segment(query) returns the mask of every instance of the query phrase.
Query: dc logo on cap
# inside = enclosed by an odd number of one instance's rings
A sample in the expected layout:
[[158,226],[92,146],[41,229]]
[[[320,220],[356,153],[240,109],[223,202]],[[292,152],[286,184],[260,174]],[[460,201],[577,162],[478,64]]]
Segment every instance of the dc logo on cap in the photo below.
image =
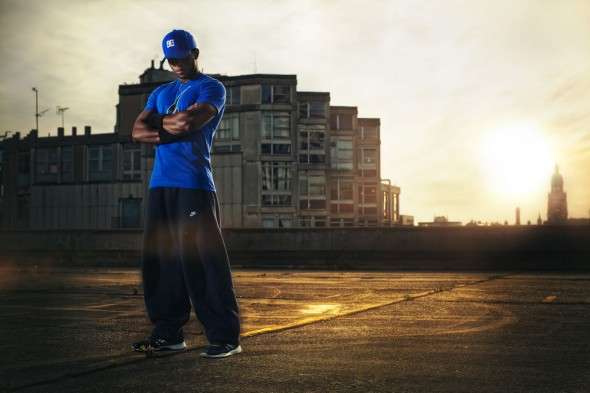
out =
[[174,47],[175,45],[174,39],[170,39],[172,40],[167,40],[166,43],[167,48]]

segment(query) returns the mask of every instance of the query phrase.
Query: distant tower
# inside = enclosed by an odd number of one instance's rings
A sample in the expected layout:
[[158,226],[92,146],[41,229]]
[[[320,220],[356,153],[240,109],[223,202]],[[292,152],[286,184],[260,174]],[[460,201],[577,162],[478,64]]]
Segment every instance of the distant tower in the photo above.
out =
[[567,195],[563,190],[563,179],[559,172],[557,164],[555,166],[555,172],[551,179],[551,190],[548,196],[548,201],[547,224],[555,224],[566,223],[568,215],[567,208]]
[[537,225],[542,225],[542,220],[540,214],[541,213],[539,213],[537,221]]
[[520,209],[518,206],[516,209],[516,218],[515,225],[520,225]]

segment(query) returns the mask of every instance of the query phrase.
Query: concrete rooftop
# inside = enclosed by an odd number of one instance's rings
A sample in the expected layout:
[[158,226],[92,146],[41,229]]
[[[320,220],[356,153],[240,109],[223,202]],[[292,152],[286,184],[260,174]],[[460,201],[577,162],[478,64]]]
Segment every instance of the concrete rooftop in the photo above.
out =
[[241,310],[244,353],[221,360],[202,359],[198,351],[207,344],[194,315],[186,329],[187,350],[148,357],[131,351],[130,343],[148,336],[151,329],[144,310],[139,269],[87,268],[0,264],[0,347],[0,391],[37,392],[518,392],[590,392],[590,273],[516,272],[364,272],[280,270],[234,270],[235,285]]

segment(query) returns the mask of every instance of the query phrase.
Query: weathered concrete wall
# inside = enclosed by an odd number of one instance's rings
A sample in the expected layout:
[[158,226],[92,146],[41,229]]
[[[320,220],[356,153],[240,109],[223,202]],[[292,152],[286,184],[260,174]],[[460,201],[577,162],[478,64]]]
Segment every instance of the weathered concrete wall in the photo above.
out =
[[[250,267],[283,267],[356,269],[375,268],[379,269],[504,270],[535,269],[590,270],[590,226],[508,226],[504,227],[482,227],[424,228],[414,227],[368,228],[290,229],[273,230],[263,229],[234,229],[223,231],[233,266]],[[14,263],[139,266],[139,250],[141,246],[141,231],[120,230],[116,231],[0,231],[0,263]]]

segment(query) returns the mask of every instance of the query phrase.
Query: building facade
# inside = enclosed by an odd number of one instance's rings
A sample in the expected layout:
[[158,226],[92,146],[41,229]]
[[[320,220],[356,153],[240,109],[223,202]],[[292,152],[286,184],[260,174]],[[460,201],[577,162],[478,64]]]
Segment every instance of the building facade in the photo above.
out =
[[[217,131],[212,149],[212,163],[222,215],[222,228],[260,228],[371,226],[389,226],[399,224],[400,188],[381,178],[380,159],[380,119],[359,118],[356,107],[330,106],[330,93],[297,91],[296,75],[215,76],[225,85],[227,93],[226,111]],[[38,137],[35,129],[22,139],[18,133],[0,141],[2,187],[0,201],[2,228],[59,229],[92,229],[141,228],[155,153],[154,146],[131,143],[131,131],[136,117],[144,108],[150,93],[159,85],[176,78],[171,72],[156,68],[152,66],[141,75],[139,84],[120,85],[115,133],[93,134],[88,126],[80,136],[74,127],[69,136],[60,128],[56,137]]]

